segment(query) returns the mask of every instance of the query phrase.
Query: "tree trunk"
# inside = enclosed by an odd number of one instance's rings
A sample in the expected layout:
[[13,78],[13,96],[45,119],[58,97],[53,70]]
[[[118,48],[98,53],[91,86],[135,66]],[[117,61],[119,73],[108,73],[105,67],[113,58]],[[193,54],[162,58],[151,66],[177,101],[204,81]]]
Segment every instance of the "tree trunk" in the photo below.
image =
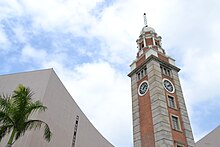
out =
[[15,128],[14,128],[9,139],[7,144],[6,147],[12,147],[13,142],[16,130]]

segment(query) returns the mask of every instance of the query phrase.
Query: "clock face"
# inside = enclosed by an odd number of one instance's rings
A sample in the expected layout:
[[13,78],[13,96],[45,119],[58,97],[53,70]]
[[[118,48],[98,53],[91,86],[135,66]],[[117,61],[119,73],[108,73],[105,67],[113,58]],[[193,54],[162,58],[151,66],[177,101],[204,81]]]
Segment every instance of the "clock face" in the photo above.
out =
[[172,82],[167,79],[163,79],[163,85],[166,90],[171,93],[174,93],[175,89],[173,84],[172,83]]
[[149,87],[148,82],[147,81],[143,81],[139,86],[138,90],[138,94],[141,96],[142,96],[146,94]]

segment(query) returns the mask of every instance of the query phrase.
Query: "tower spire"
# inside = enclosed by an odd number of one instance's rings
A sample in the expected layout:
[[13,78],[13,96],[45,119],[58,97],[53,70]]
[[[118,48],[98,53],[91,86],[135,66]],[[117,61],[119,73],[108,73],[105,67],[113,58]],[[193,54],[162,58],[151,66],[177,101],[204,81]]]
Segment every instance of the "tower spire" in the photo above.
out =
[[147,23],[147,19],[146,14],[145,12],[143,16],[144,18],[144,23],[145,27],[148,27]]

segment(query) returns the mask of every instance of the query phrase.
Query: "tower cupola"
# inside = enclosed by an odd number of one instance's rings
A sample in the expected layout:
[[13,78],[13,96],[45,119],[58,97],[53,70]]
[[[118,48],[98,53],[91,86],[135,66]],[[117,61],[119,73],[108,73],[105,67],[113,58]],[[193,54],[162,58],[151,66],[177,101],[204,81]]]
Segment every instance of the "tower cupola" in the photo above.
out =
[[158,35],[153,28],[148,26],[147,24],[147,20],[145,12],[144,15],[144,22],[145,26],[142,29],[140,33],[140,35],[138,39],[136,40],[137,44],[138,52],[137,56],[139,57],[140,56],[144,53],[150,49],[154,49],[154,50],[163,54],[165,54],[165,52],[163,48],[162,50],[161,36]]

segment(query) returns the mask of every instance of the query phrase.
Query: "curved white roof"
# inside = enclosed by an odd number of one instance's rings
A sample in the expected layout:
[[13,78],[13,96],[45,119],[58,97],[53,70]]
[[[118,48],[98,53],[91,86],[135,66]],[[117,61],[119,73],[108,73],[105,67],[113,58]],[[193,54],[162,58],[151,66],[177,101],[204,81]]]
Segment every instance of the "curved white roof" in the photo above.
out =
[[151,32],[149,31],[155,32],[155,31],[152,27],[148,27],[147,26],[143,27],[140,33],[141,34],[145,33],[146,32]]

